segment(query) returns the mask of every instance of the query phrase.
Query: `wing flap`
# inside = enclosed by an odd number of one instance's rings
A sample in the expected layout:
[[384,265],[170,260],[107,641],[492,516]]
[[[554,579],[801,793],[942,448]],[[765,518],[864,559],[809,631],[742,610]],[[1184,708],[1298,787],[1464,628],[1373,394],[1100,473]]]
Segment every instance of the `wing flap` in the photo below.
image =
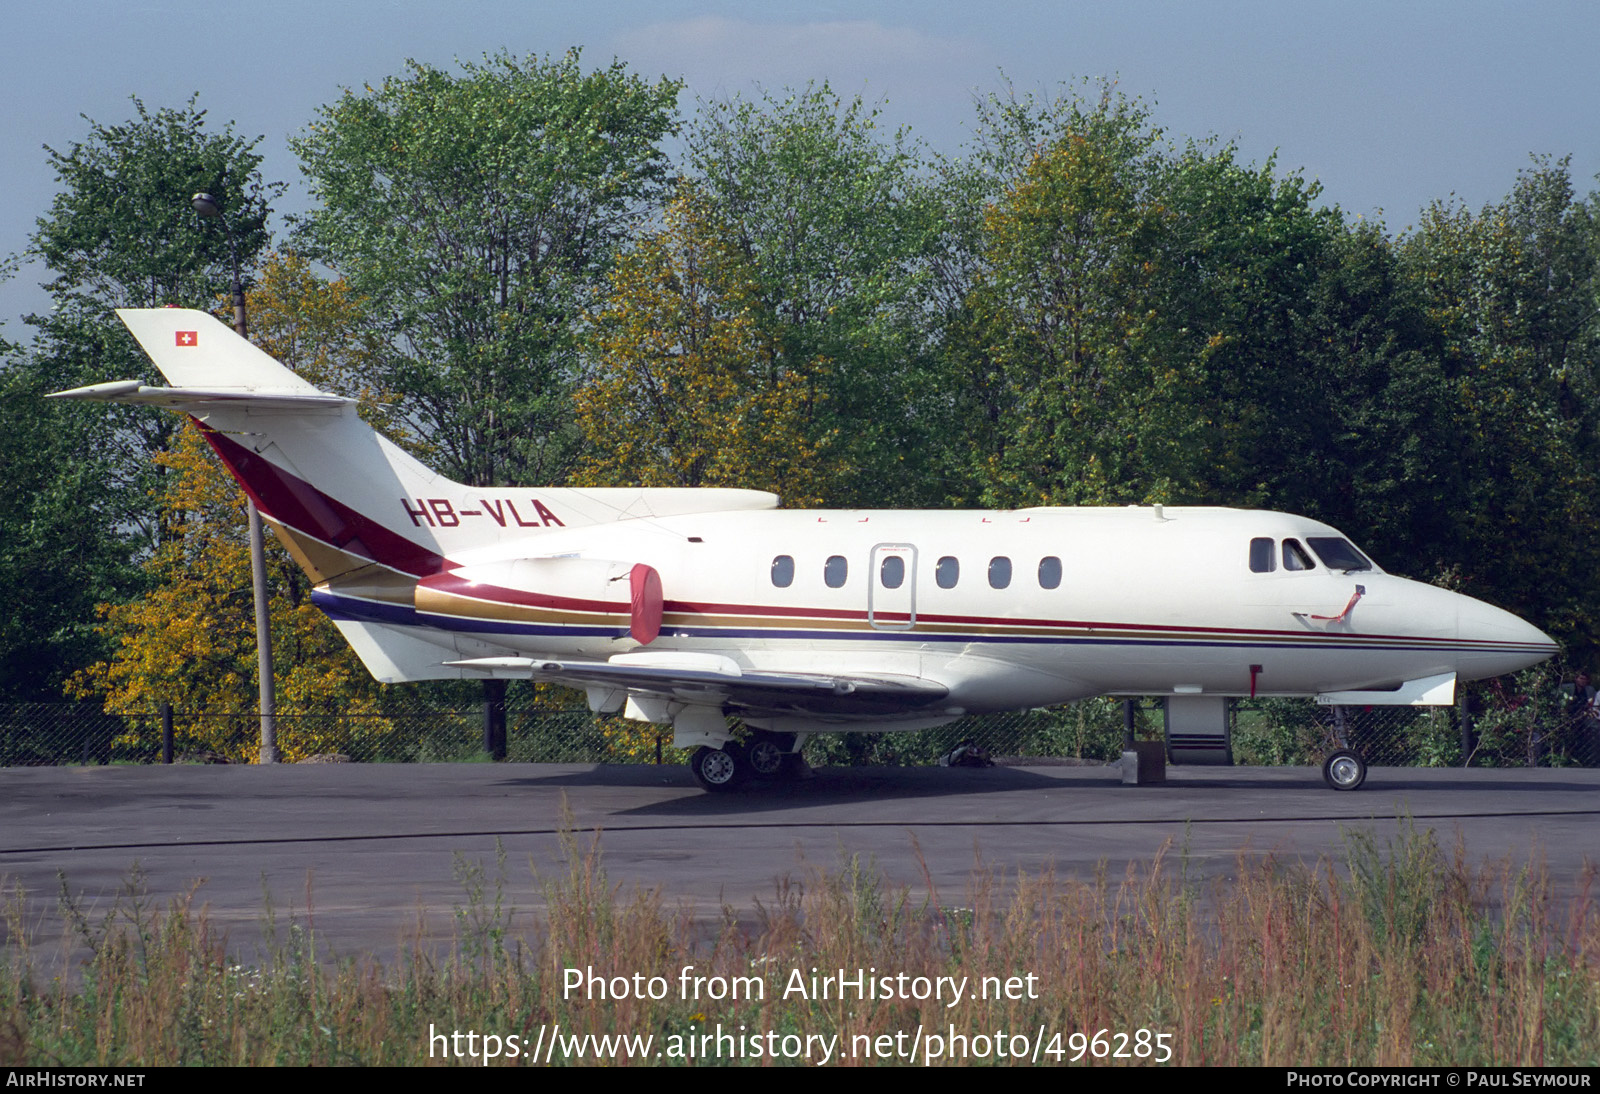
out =
[[876,716],[934,705],[949,695],[946,685],[922,677],[887,675],[840,675],[742,670],[723,657],[703,662],[714,667],[675,666],[508,657],[493,657],[446,662],[448,666],[492,675],[534,679],[582,689],[597,687],[619,689],[701,705],[721,705],[752,712],[773,713],[807,713],[825,716]]

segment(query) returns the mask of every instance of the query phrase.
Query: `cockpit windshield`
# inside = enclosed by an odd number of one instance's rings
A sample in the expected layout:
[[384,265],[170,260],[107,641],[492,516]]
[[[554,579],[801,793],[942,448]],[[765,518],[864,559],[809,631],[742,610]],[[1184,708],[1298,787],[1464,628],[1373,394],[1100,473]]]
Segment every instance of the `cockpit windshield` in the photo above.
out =
[[1339,537],[1307,537],[1306,541],[1326,567],[1331,570],[1347,572],[1373,570],[1373,564],[1347,540]]

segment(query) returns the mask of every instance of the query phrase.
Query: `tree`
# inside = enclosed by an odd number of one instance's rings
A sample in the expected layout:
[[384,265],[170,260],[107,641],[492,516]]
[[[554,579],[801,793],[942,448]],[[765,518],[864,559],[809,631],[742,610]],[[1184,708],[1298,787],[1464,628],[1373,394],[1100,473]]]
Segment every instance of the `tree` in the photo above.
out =
[[265,185],[259,174],[258,140],[245,140],[234,133],[230,122],[219,134],[206,131],[205,114],[194,97],[181,109],[164,108],[152,113],[135,97],[136,120],[109,127],[90,121],[90,137],[62,152],[46,148],[60,189],[32,242],[32,251],[57,275],[46,286],[58,306],[100,315],[109,307],[149,307],[207,299],[228,280],[230,245],[221,231],[200,228],[189,198],[201,190],[218,198],[247,269],[269,240],[266,225],[271,199],[282,192],[282,184]]
[[1192,464],[1193,498],[1223,504],[1279,507],[1319,517],[1333,488],[1335,422],[1345,395],[1319,349],[1339,333],[1314,319],[1315,286],[1338,262],[1336,244],[1346,229],[1338,209],[1316,206],[1319,188],[1293,173],[1279,177],[1273,159],[1258,167],[1238,164],[1233,146],[1216,142],[1192,143],[1166,160],[1159,186],[1161,204],[1170,212],[1163,249],[1167,277],[1159,307],[1171,331],[1173,357],[1192,362],[1200,389],[1189,411],[1198,424],[1185,460]]
[[342,278],[327,282],[315,273],[308,259],[293,251],[275,251],[266,257],[258,284],[249,298],[251,339],[283,365],[323,390],[341,392],[358,400],[361,416],[381,431],[395,430],[397,396],[382,387],[383,346],[380,338],[372,332],[366,304]]
[[[261,182],[254,142],[209,127],[193,98],[182,108],[150,111],[135,98],[136,117],[117,126],[89,122],[89,137],[62,150],[46,149],[60,188],[47,214],[40,219],[29,251],[51,269],[52,312],[27,319],[37,329],[32,351],[8,353],[0,410],[8,483],[4,511],[7,597],[31,589],[33,607],[12,612],[3,650],[5,694],[38,697],[58,691],[63,678],[102,650],[94,629],[93,604],[125,598],[141,585],[136,559],[154,549],[162,534],[152,495],[161,489],[161,470],[150,454],[165,450],[177,425],[171,416],[139,408],[52,404],[41,397],[49,391],[117,378],[158,379],[111,309],[209,301],[227,280],[228,243],[221,233],[202,228],[189,201],[194,192],[205,189],[221,200],[247,267],[264,243],[269,200],[279,189]],[[25,565],[33,578],[10,570]]]
[[5,468],[6,486],[0,493],[0,700],[58,700],[65,677],[100,653],[103,645],[94,630],[95,604],[120,596],[137,584],[138,575],[114,529],[117,511],[107,487],[114,470],[104,452],[81,442],[100,422],[81,408],[48,403],[43,396],[56,388],[34,357],[17,347],[0,343],[7,361],[0,373],[0,467]]
[[1188,492],[1190,471],[1181,458],[1195,426],[1187,407],[1197,393],[1193,369],[1173,352],[1172,324],[1159,305],[1169,273],[1163,247],[1172,215],[1161,199],[1161,136],[1138,105],[1107,95],[1096,108],[1073,102],[991,104],[988,142],[975,167],[991,177],[977,242],[980,260],[966,312],[952,331],[953,370],[968,377],[970,435],[981,438],[973,471],[986,504],[1072,504],[1176,500]]
[[1272,482],[1272,505],[1320,518],[1350,534],[1368,554],[1391,571],[1430,581],[1447,572],[1458,526],[1459,483],[1450,453],[1455,446],[1451,399],[1442,367],[1442,338],[1425,311],[1416,282],[1405,274],[1395,247],[1380,223],[1356,220],[1331,238],[1316,278],[1304,297],[1295,384],[1305,390],[1307,410],[1291,419],[1299,433],[1284,437],[1278,476]]
[[303,239],[364,297],[384,339],[384,386],[404,395],[403,411],[414,432],[434,449],[446,474],[475,486],[560,482],[575,455],[568,394],[578,372],[576,327],[610,267],[615,251],[652,207],[665,182],[666,160],[658,145],[673,130],[678,83],[664,78],[653,84],[627,73],[622,63],[584,74],[574,50],[560,60],[498,56],[462,66],[459,76],[413,61],[409,73],[329,104],[294,145],[320,206],[306,218]]
[[821,494],[833,505],[911,505],[943,502],[948,490],[907,456],[934,446],[948,421],[933,366],[941,321],[940,280],[948,223],[943,197],[918,148],[903,131],[885,137],[860,99],[842,101],[824,84],[786,95],[705,103],[686,143],[696,201],[745,256],[751,300],[756,302],[783,366],[797,376],[813,363],[827,362],[816,382],[827,399],[811,404],[807,440],[822,453]]
[[[55,274],[45,286],[54,300],[51,313],[27,319],[36,329],[36,366],[58,389],[115,378],[141,378],[158,383],[148,360],[112,312],[116,309],[208,302],[230,279],[230,247],[224,232],[202,226],[190,202],[194,192],[207,191],[217,199],[237,242],[241,264],[247,272],[266,243],[269,202],[283,187],[261,181],[256,143],[234,134],[231,123],[212,133],[194,97],[181,109],[163,108],[152,113],[135,97],[136,118],[110,127],[90,121],[89,138],[62,151],[46,148],[60,188],[47,215],[40,219],[29,250]],[[95,450],[113,444],[119,455],[114,483],[122,504],[113,524],[141,530],[146,550],[160,537],[150,518],[152,452],[164,450],[176,426],[170,416],[146,408],[110,407],[99,412],[110,428],[100,428]]]
[[1439,543],[1439,564],[1464,589],[1524,615],[1563,640],[1591,647],[1600,636],[1600,603],[1592,577],[1600,566],[1600,476],[1595,467],[1600,451],[1600,321],[1595,307],[1600,288],[1600,236],[1591,204],[1574,199],[1567,163],[1540,161],[1522,173],[1509,197],[1475,214],[1457,205],[1435,203],[1401,245],[1403,263],[1441,337],[1440,370],[1449,398],[1449,428],[1440,436],[1438,460],[1448,466],[1453,535]]
[[790,359],[751,262],[727,225],[720,223],[692,187],[684,187],[668,209],[665,228],[644,238],[615,268],[609,294],[591,322],[591,373],[576,395],[577,419],[589,444],[579,480],[601,484],[624,482],[656,486],[727,486],[772,490],[794,506],[817,505],[828,487],[820,460],[830,439],[815,428],[828,375],[827,361]]

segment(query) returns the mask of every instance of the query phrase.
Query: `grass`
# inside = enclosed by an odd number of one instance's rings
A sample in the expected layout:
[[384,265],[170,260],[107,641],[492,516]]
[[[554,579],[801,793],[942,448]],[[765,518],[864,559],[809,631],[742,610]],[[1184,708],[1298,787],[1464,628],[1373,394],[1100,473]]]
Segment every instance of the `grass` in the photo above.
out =
[[[457,864],[465,898],[455,914],[455,943],[442,953],[417,943],[390,961],[332,958],[300,924],[270,924],[271,958],[258,967],[236,966],[192,891],[157,908],[134,875],[113,910],[94,919],[62,898],[82,974],[51,979],[26,928],[26,895],[14,889],[4,905],[12,952],[0,973],[0,1063],[12,1065],[416,1064],[441,1061],[451,1034],[459,1049],[527,1052],[560,1037],[650,1036],[651,1047],[562,1043],[554,1062],[668,1063],[712,1039],[711,1055],[751,1057],[752,1041],[800,1056],[832,1039],[832,1060],[903,1062],[920,1027],[922,1055],[939,1046],[943,1062],[1031,1059],[1051,1063],[1124,1048],[1127,1063],[1149,1062],[1161,1042],[1179,1065],[1595,1065],[1600,1059],[1600,925],[1586,876],[1577,897],[1558,906],[1539,862],[1478,865],[1407,824],[1391,842],[1352,830],[1341,859],[1304,864],[1243,857],[1230,880],[1202,886],[1188,877],[1183,854],[1170,851],[1120,877],[1000,876],[979,870],[954,902],[888,883],[871,862],[851,857],[802,881],[786,880],[742,922],[730,909],[706,922],[668,904],[658,892],[622,893],[607,880],[599,847],[568,837],[563,873],[543,880],[545,907],[532,934],[517,934],[505,896],[506,862]],[[961,999],[818,997],[791,989],[842,969],[887,976],[967,978]],[[583,970],[589,990],[568,991],[568,969]],[[986,977],[993,998],[974,997]]]

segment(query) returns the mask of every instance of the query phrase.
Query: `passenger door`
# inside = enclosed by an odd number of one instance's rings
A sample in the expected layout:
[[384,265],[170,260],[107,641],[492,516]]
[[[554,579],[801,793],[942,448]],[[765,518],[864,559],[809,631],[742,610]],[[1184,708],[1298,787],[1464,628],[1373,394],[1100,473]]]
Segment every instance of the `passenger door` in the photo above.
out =
[[883,630],[910,630],[915,624],[915,590],[917,575],[917,552],[913,545],[901,543],[876,544],[871,551],[868,575],[868,621],[873,628]]

